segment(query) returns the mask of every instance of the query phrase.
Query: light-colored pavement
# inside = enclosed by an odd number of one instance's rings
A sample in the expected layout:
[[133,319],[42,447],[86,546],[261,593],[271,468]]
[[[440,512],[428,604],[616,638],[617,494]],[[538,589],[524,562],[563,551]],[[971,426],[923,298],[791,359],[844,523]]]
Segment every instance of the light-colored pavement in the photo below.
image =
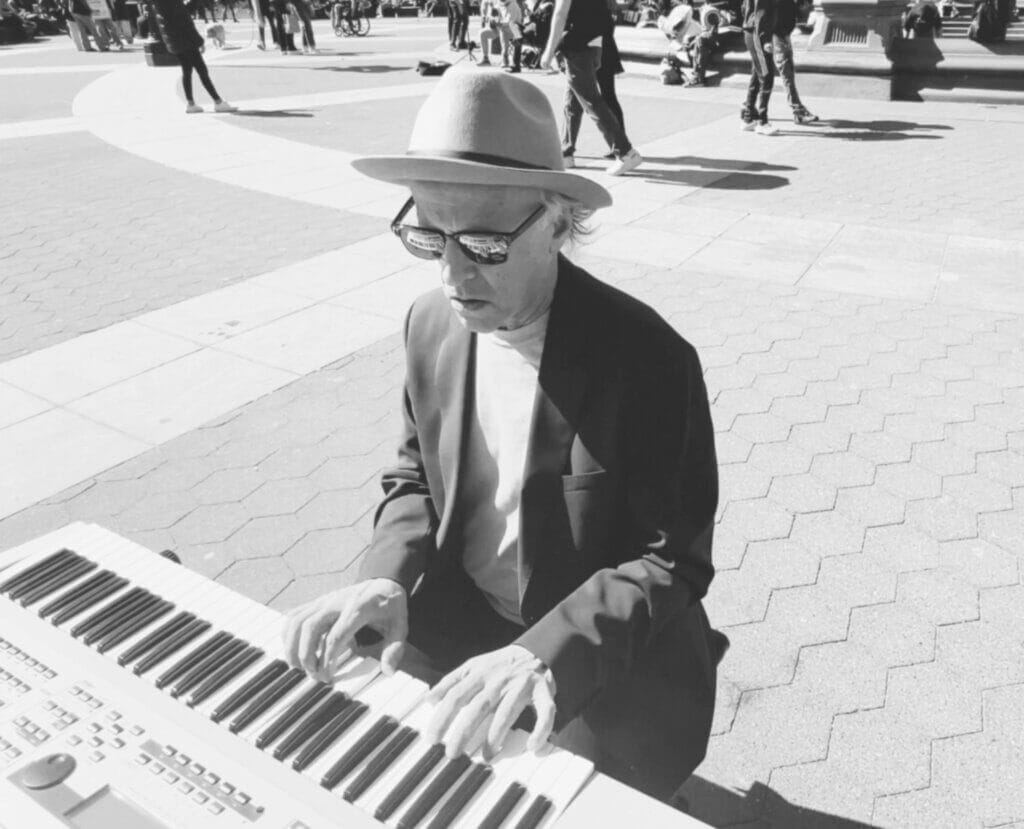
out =
[[[734,643],[721,668],[716,721],[708,758],[686,789],[695,815],[718,826],[990,827],[1024,825],[1024,586],[1024,289],[1023,172],[1018,157],[1024,114],[1013,108],[812,100],[827,125],[767,139],[737,132],[734,91],[664,88],[637,74],[619,85],[631,134],[651,161],[637,176],[611,182],[616,200],[574,259],[656,307],[700,351],[713,404],[722,486],[709,614]],[[28,89],[59,90],[65,107],[0,91],[0,175],[20,196],[0,205],[0,549],[77,518],[97,521],[156,549],[175,548],[190,566],[275,607],[286,608],[350,579],[368,539],[379,470],[391,459],[402,367],[399,321],[409,300],[434,278],[382,233],[400,192],[355,177],[346,164],[354,153],[401,150],[417,105],[432,84],[410,71],[411,56],[432,51],[440,22],[382,21],[363,42],[320,37],[329,55],[292,59],[248,49],[210,55],[215,81],[246,115],[183,117],[173,72],[133,66],[132,56],[75,55],[62,43],[0,52],[0,71]],[[580,161],[600,178],[597,140],[586,126]],[[560,79],[530,75],[557,103]],[[249,38],[245,24],[228,29],[237,44]]]

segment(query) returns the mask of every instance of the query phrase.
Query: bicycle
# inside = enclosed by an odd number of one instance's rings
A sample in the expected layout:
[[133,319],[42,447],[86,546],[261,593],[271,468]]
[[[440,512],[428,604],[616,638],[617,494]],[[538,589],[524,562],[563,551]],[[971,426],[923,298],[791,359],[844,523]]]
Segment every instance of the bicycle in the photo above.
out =
[[[339,37],[357,36],[362,38],[370,32],[370,22],[366,12],[371,8],[371,0],[340,0],[335,5],[332,11],[332,23],[335,34]],[[353,12],[353,2],[356,7]]]

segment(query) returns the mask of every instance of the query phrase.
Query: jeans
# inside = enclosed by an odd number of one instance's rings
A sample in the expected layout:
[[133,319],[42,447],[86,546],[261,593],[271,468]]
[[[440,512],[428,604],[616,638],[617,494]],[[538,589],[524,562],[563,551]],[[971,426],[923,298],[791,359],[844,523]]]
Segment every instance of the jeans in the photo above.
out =
[[448,17],[448,33],[450,44],[453,48],[464,48],[467,42],[468,22],[468,12],[465,6],[455,0],[449,0],[447,5]]
[[796,87],[792,43],[789,35],[773,35],[773,58],[777,74],[781,77],[786,90],[788,102],[794,113],[800,113],[805,111]]
[[[72,16],[84,32],[93,38],[97,46],[101,51],[105,51],[109,49],[109,42],[104,34],[99,31],[91,15],[72,13]],[[88,49],[87,42],[83,37],[83,41],[85,44]]]
[[745,102],[740,117],[747,122],[758,120],[763,124],[768,123],[768,107],[774,81],[774,64],[757,36],[753,32],[744,31],[744,39],[752,60],[752,69]]
[[316,49],[316,44],[312,26],[312,20],[309,6],[305,0],[291,0],[297,14],[302,22],[306,44],[308,48]]
[[567,87],[564,99],[564,120],[562,134],[562,148],[563,156],[575,155],[577,139],[584,111],[593,119],[608,145],[618,158],[626,155],[632,148],[621,123],[615,116],[602,96],[597,81],[597,74],[601,64],[601,47],[587,47],[581,50],[563,53],[560,59],[560,66],[567,79]]

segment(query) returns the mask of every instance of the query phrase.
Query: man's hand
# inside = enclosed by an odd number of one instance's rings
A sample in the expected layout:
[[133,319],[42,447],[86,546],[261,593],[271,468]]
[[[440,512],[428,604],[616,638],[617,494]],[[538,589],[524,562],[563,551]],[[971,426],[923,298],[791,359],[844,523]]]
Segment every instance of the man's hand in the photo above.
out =
[[554,60],[554,51],[550,46],[545,49],[540,58],[537,67],[538,69],[550,72],[554,71],[552,64]]
[[430,698],[439,703],[427,732],[430,742],[444,742],[447,756],[453,758],[474,747],[470,745],[476,732],[486,729],[482,753],[488,760],[500,751],[510,729],[525,708],[532,704],[536,712],[536,723],[527,742],[527,748],[536,751],[544,745],[551,733],[555,718],[555,686],[550,671],[531,652],[519,645],[509,646],[472,658],[446,676],[431,691]]
[[291,611],[283,636],[285,657],[295,667],[301,667],[314,679],[329,681],[337,667],[336,662],[346,651],[360,649],[354,637],[361,628],[367,627],[377,632],[383,639],[380,661],[385,674],[393,674],[401,660],[408,631],[407,594],[403,587],[390,579],[371,579],[332,592]]

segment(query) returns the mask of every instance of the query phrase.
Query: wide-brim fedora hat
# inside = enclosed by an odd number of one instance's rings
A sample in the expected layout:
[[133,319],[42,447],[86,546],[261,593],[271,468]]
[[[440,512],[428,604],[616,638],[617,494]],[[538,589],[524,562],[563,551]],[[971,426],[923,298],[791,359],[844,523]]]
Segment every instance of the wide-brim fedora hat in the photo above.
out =
[[534,187],[566,197],[591,210],[611,205],[611,195],[603,186],[581,175],[566,172],[554,113],[545,95],[532,83],[503,72],[473,68],[449,68],[428,96],[417,115],[406,154],[367,156],[352,161],[353,166],[365,175],[391,183],[434,182],[496,186]]

